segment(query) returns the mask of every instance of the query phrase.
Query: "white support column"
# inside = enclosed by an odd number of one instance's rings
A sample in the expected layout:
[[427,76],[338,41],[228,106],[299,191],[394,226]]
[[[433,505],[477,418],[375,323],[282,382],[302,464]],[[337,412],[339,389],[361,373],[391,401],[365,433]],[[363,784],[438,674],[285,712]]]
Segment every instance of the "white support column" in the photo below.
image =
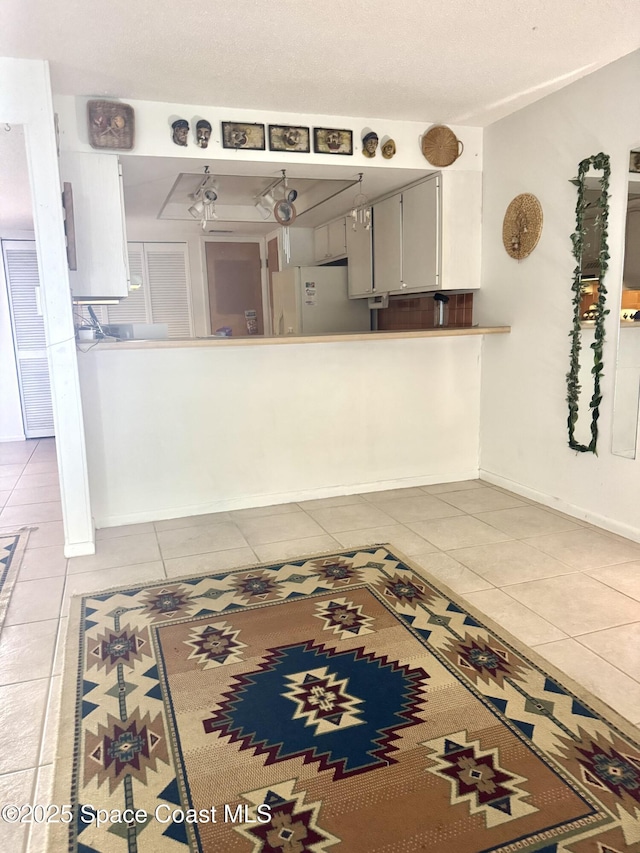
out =
[[0,121],[24,125],[26,149],[31,187],[35,232],[43,300],[43,311],[48,353],[65,536],[65,555],[72,556],[95,553],[95,536],[91,512],[83,420],[65,244],[53,109],[48,63],[43,61],[0,58]]

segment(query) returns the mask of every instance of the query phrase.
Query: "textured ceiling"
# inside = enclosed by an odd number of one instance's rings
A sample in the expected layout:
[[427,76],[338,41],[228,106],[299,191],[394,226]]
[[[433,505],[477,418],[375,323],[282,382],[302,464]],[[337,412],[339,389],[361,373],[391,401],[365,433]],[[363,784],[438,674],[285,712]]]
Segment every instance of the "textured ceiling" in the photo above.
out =
[[3,0],[0,55],[50,60],[55,93],[206,104],[253,109],[484,125],[639,47],[639,0],[349,0],[205,0],[110,0],[106,3],[88,0]]

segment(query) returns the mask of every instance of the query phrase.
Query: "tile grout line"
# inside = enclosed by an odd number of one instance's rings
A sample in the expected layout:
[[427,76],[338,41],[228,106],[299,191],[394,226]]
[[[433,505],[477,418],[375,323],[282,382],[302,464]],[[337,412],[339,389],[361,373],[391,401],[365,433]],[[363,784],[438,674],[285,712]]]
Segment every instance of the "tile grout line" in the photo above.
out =
[[[526,609],[530,613],[552,626],[554,628],[561,631],[565,635],[562,640],[571,639],[571,636],[567,633],[565,629],[560,627],[547,618],[542,616],[528,606],[511,595],[502,587],[496,587],[494,588],[505,593],[513,601]],[[491,613],[484,614],[489,618],[493,619],[499,626],[503,627],[505,631],[511,631],[508,627],[503,625],[494,618]],[[533,645],[515,635],[518,640],[526,646],[533,649]],[[477,607],[477,605],[470,601],[469,604],[472,604],[472,606]],[[553,640],[547,642],[560,642],[561,640]],[[485,591],[484,589],[479,592]],[[461,594],[464,596],[467,594]]]
[[[66,576],[65,576],[57,621],[56,638],[53,648],[46,691],[46,697],[44,707],[44,714],[41,722],[36,759],[37,765],[35,771],[31,789],[30,803],[35,805],[40,777],[40,764],[43,753],[47,724],[51,710],[50,707],[52,698],[53,686],[53,671],[55,664],[56,656],[60,639],[60,625],[61,611],[64,604],[64,592],[66,584]],[[28,851],[30,846],[33,828],[33,824],[30,824],[24,838],[23,847],[23,851]]]
[[[582,648],[590,652],[611,666],[620,673],[640,685],[640,678],[637,678],[629,672],[626,672],[614,663],[609,660],[581,641],[579,637],[586,637],[588,634],[577,634],[570,639],[574,640],[582,646]],[[623,628],[628,625],[635,625],[640,624],[637,622],[625,622],[624,625],[612,625],[611,628]],[[591,631],[592,634],[598,634],[602,631],[608,631],[610,628],[602,628],[598,631]]]
[[[517,584],[513,584],[503,587],[496,587],[508,595],[514,601],[524,607],[539,618],[566,634],[568,639],[576,639],[580,636],[584,636],[587,634],[593,634],[613,628],[622,626],[617,625],[609,626],[606,628],[601,628],[594,631],[589,631],[582,634],[574,635],[569,632],[566,627],[562,627],[551,620],[551,618],[542,615],[518,599],[508,591],[509,586],[514,586]],[[640,620],[633,620],[623,625],[631,624],[635,624],[640,621]],[[556,640],[548,642],[559,642],[562,640]],[[638,602],[633,599],[629,599],[637,604]],[[629,677],[633,678],[634,677],[629,674]],[[564,575],[560,575],[559,577],[564,577]],[[606,660],[605,658],[601,658],[602,660]],[[522,583],[529,583],[528,581]],[[539,580],[545,580],[544,578]],[[526,642],[525,645],[529,645]],[[598,654],[595,651],[594,654]],[[598,655],[596,656],[600,657],[602,656]],[[587,648],[589,647],[583,646]]]
[[[585,569],[577,569],[573,568],[572,571],[563,573],[558,575],[551,575],[541,578],[535,578],[530,580],[518,581],[514,583],[504,584],[500,588],[512,587],[521,584],[532,583],[540,581],[550,580],[554,578],[570,577],[572,575],[579,574],[589,578],[591,580],[601,584],[612,591],[617,593],[633,603],[640,604],[640,601],[604,581],[587,574],[590,571],[595,571],[616,566],[624,566],[625,562],[616,564]],[[565,563],[570,569],[569,563]]]
[[162,564],[165,579],[168,579],[168,576],[166,566],[165,559],[160,543],[158,535],[158,531],[156,527],[155,523],[152,522],[156,543]]
[[[638,685],[640,685],[640,680],[637,679],[629,673],[621,669],[617,666],[583,643],[580,642],[579,637],[584,635],[573,636],[569,635],[568,639],[574,640],[580,644],[582,648],[592,653],[603,662],[611,667],[621,674],[629,678]],[[562,640],[556,640],[538,644],[530,647],[533,649],[539,650],[542,647],[548,645],[552,645],[559,642],[566,642],[563,638]],[[582,687],[595,695],[597,695],[593,689],[587,687],[580,682],[578,682]],[[561,669],[564,674],[576,681],[578,680],[573,676]],[[552,660],[547,659],[551,663],[559,669],[560,669]],[[543,652],[539,651],[538,653],[544,656]],[[622,713],[619,709],[617,713]],[[628,719],[624,714],[621,715]],[[627,623],[631,625],[636,623]]]
[[[532,578],[525,580],[512,581],[498,585],[494,583],[499,589],[526,583],[531,583],[553,579],[555,578],[566,577],[577,574],[582,574],[582,571],[578,569],[574,569],[571,571],[558,574],[546,575],[544,577]],[[480,572],[468,566],[466,567],[480,575]],[[484,574],[480,576],[484,578]]]
[[[555,555],[550,554],[530,541],[532,539],[542,538],[544,536],[557,535],[553,533],[543,533],[516,539],[524,544],[534,548],[537,551],[556,560],[573,569],[570,563]],[[599,566],[584,567],[576,570],[582,572],[586,572],[604,568],[608,568],[613,566],[624,565],[625,563],[634,562],[640,559],[640,553],[637,559],[635,557],[628,560],[623,560],[617,563],[610,564]],[[558,535],[565,533],[579,532],[570,530],[559,532]],[[627,540],[631,542],[633,540]]]
[[640,604],[640,600],[628,595],[624,592],[606,581],[602,580],[599,578],[594,578],[587,573],[590,571],[597,571],[601,569],[613,568],[617,566],[623,566],[626,564],[614,564],[610,566],[597,567],[596,569],[581,570],[581,572],[592,579],[601,583],[610,589],[623,595],[636,603]]

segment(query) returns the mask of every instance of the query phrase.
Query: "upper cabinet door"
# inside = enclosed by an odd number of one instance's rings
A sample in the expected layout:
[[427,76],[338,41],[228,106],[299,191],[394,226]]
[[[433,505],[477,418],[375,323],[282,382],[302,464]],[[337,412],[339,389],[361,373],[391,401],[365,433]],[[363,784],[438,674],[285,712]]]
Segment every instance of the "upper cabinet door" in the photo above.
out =
[[374,205],[373,210],[374,224],[373,228],[374,268],[374,288],[376,293],[381,293],[400,290],[402,278],[402,221],[401,194],[398,194]]
[[329,255],[333,258],[344,256],[346,253],[346,220],[343,218],[328,224],[328,243]]
[[317,263],[326,260],[330,257],[329,250],[329,225],[325,225],[314,228],[314,257]]
[[402,255],[402,290],[429,291],[441,288],[439,273],[440,222],[439,209],[439,184],[437,178],[433,178],[404,191],[402,195],[402,214],[403,232]]
[[77,271],[69,271],[71,289],[74,297],[101,298],[122,298],[128,296],[128,269],[122,189],[118,158],[114,154],[62,152],[60,160],[61,179],[72,184],[77,264]]
[[348,292],[350,298],[371,296],[373,290],[373,257],[372,230],[366,230],[362,224],[358,224],[356,230],[349,224],[346,230],[346,234],[348,265]]
[[345,217],[318,227],[314,228],[314,253],[315,261],[319,263],[336,258],[345,257],[346,251]]

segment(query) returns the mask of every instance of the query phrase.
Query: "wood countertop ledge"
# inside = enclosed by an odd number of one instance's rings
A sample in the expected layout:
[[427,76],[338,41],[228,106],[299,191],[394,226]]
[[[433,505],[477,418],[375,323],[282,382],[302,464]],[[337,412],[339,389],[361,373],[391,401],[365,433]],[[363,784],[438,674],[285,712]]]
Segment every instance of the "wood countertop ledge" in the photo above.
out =
[[93,342],[78,342],[78,348],[85,353],[91,349],[107,350],[118,349],[150,349],[233,346],[255,346],[296,344],[339,343],[347,341],[377,341],[390,340],[495,334],[505,334],[511,331],[511,326],[475,326],[473,327],[451,327],[438,329],[403,331],[389,331],[346,333],[332,333],[320,335],[298,336],[267,336],[180,338],[149,340],[127,340],[123,341],[109,340]]

